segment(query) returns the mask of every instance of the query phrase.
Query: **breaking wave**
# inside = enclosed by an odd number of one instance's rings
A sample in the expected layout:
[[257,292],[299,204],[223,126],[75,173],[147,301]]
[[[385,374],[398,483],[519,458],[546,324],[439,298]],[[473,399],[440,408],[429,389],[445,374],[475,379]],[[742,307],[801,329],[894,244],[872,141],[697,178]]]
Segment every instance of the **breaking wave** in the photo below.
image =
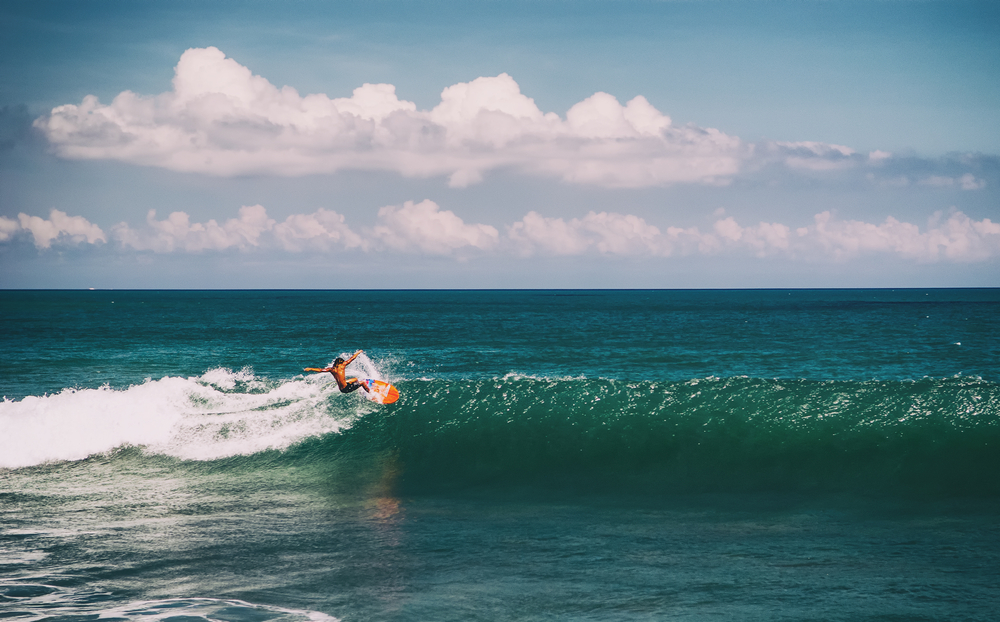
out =
[[55,395],[0,402],[0,459],[3,467],[18,468],[53,461],[78,460],[125,446],[186,461],[235,458],[240,468],[254,468],[254,455],[265,452],[280,464],[347,464],[382,479],[391,471],[391,484],[411,492],[507,486],[554,486],[562,490],[598,490],[644,494],[727,491],[813,491],[875,494],[1000,495],[1000,384],[968,377],[906,381],[830,381],[762,379],[741,377],[695,379],[682,382],[629,382],[609,379],[508,377],[491,379],[434,381],[418,379],[396,381],[402,397],[393,406],[379,406],[353,395],[340,395],[327,374],[275,380],[257,378],[249,371],[210,370],[198,378],[165,378],[124,389],[67,390]]

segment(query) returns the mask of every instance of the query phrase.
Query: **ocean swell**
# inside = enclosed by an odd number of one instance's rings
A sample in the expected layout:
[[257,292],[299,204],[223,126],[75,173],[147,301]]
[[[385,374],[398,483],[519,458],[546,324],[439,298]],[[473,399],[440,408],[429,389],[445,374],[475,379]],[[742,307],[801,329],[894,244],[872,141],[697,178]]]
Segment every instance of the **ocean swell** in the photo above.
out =
[[325,440],[327,455],[379,455],[391,457],[391,468],[399,473],[398,486],[413,491],[490,486],[541,485],[566,489],[651,494],[678,492],[786,491],[877,494],[997,496],[1000,489],[1000,385],[974,378],[927,379],[916,381],[827,381],[712,378],[682,382],[629,382],[614,380],[506,378],[480,381],[399,383],[404,398],[397,409],[362,418],[353,427]]
[[316,466],[332,484],[343,486],[348,478],[410,493],[515,487],[655,495],[681,493],[766,491],[1000,497],[1000,384],[972,377],[915,380],[829,381],[764,379],[740,377],[655,382],[608,379],[509,377],[455,380],[398,379],[401,400],[390,406],[378,406],[356,395],[341,395],[326,374],[278,380],[259,379],[248,371],[212,370],[196,378],[165,378],[124,389],[68,389],[56,395],[0,402],[0,467],[17,468],[56,461],[73,461],[130,447],[140,449],[125,456],[164,456],[184,462],[214,462],[218,468],[255,469],[263,465]]

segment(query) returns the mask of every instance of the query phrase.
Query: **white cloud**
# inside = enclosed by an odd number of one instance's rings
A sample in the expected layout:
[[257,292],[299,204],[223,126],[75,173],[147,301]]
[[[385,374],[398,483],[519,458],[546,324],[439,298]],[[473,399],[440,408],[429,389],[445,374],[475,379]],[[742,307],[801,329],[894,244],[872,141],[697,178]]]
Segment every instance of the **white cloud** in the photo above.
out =
[[[738,175],[777,166],[805,173],[833,174],[839,171],[882,169],[902,181],[927,176],[921,183],[972,190],[983,188],[986,182],[970,173],[955,176],[929,175],[927,163],[876,149],[863,155],[846,146],[812,141],[766,141],[750,145],[717,129],[675,124],[640,94],[622,105],[615,96],[600,91],[572,106],[564,115],[542,111],[509,74],[478,78],[443,88],[440,102],[430,110],[419,110],[413,102],[400,99],[391,84],[362,84],[348,97],[331,97],[322,93],[301,95],[290,86],[277,87],[213,47],[188,49],[179,59],[170,91],[152,96],[123,91],[106,105],[90,94],[79,103],[59,106],[34,122],[62,158],[108,159],[184,172],[223,176],[248,175],[300,176],[350,170],[384,171],[411,177],[445,177],[453,188],[480,183],[491,171],[504,170],[580,184],[617,188],[641,188],[683,183],[726,184]],[[948,162],[929,162],[937,168]]]
[[703,233],[696,227],[669,227],[664,231],[636,216],[603,212],[599,213],[591,212],[581,219],[546,218],[533,211],[520,220],[509,227],[508,236],[519,254],[578,255],[594,251],[604,255],[670,256],[699,254],[708,255],[715,254],[727,249],[748,250],[758,257],[791,250],[790,229],[787,225],[762,222],[755,226],[741,227],[732,217],[716,220],[711,231]]
[[49,219],[19,213],[17,221],[0,216],[0,241],[10,240],[17,232],[24,231],[31,234],[35,246],[40,249],[49,249],[55,242],[88,243],[93,244],[106,242],[106,237],[100,227],[79,216],[70,217],[64,212],[54,209],[50,213]]
[[869,162],[873,164],[877,164],[882,162],[887,159],[891,158],[893,154],[891,152],[887,152],[879,150],[874,150],[868,154],[868,158]]
[[585,234],[580,230],[579,221],[575,220],[568,223],[561,218],[547,218],[531,210],[521,221],[515,223],[508,228],[508,237],[515,243],[521,254],[528,255],[539,253],[557,255],[578,255],[586,251],[590,242]]
[[321,208],[312,214],[291,215],[282,223],[274,226],[274,235],[282,247],[289,252],[298,252],[306,250],[330,250],[337,247],[350,248],[361,248],[367,250],[368,243],[346,225],[344,216],[334,211],[326,210]]
[[419,203],[405,202],[402,207],[386,206],[378,211],[378,223],[373,229],[373,235],[387,247],[396,251],[417,252],[433,255],[449,255],[462,250],[491,250],[497,246],[499,234],[496,228],[482,224],[467,224],[453,212],[441,209],[433,201],[425,200]]
[[[789,250],[791,246],[790,239],[791,229],[786,224],[762,222],[754,226],[744,227],[740,226],[731,216],[722,220],[716,221],[713,228],[724,244],[741,247],[751,250],[757,256],[761,257]],[[707,239],[703,243],[711,242]]]
[[984,188],[986,184],[985,180],[979,179],[971,174],[965,174],[960,177],[940,176],[934,175],[926,177],[918,182],[921,185],[936,187],[958,187],[964,190],[976,190]]
[[20,223],[16,220],[0,216],[0,242],[11,240],[15,234],[21,230]]
[[[277,249],[292,253],[357,249],[366,252],[391,252],[467,258],[472,254],[566,256],[593,254],[606,256],[659,257],[713,255],[768,257],[816,261],[848,261],[862,256],[891,255],[918,262],[978,262],[1000,257],[1000,224],[986,218],[977,222],[958,210],[934,214],[925,227],[888,217],[881,223],[836,219],[829,210],[815,215],[811,224],[794,227],[788,224],[763,222],[745,226],[719,209],[710,228],[703,232],[697,227],[657,226],[636,215],[591,211],[581,218],[564,219],[544,216],[533,210],[507,227],[504,235],[491,225],[465,222],[461,217],[429,200],[380,208],[375,226],[353,231],[342,214],[321,208],[310,214],[291,214],[281,224],[268,217],[265,208],[259,205],[241,207],[238,218],[194,223],[186,213],[178,211],[159,221],[151,209],[144,228],[133,228],[124,222],[112,228],[112,237],[123,249],[166,253]],[[31,233],[39,250],[58,241],[97,244],[107,241],[101,229],[84,218],[53,210],[49,220],[20,213],[18,220],[0,217],[0,242],[8,241],[21,232]]]
[[921,232],[919,226],[888,217],[881,225],[859,221],[834,221],[829,211],[816,214],[813,227],[808,227],[804,238],[807,244],[814,243],[825,250],[827,254],[839,260],[852,258],[862,254],[879,253],[888,253],[923,262],[935,262],[944,259],[960,262],[982,261],[1000,254],[1000,223],[993,223],[989,218],[976,222],[957,210],[943,223],[938,222],[939,214],[933,218],[926,231]]
[[453,187],[478,183],[488,171],[504,168],[580,183],[617,187],[640,187],[679,183],[722,183],[738,172],[751,150],[738,139],[715,130],[689,126],[677,127],[640,95],[623,106],[613,96],[600,92],[573,106],[563,119],[553,112],[543,113],[508,74],[481,78],[444,88],[439,105],[429,111],[418,111],[413,103],[398,99],[392,84],[364,84],[349,98],[330,98],[322,93],[303,96],[289,86],[278,88],[215,48],[187,49],[176,66],[172,91],[147,97],[124,90],[108,106],[89,95],[78,105],[61,105],[34,122],[63,158],[110,159],[180,171],[226,176],[246,174],[303,175],[348,169],[393,171],[410,177],[448,176]]
[[259,205],[240,207],[238,219],[230,219],[221,225],[213,219],[205,223],[191,223],[189,215],[182,211],[173,212],[165,220],[156,220],[156,210],[150,210],[147,215],[147,230],[135,230],[125,223],[121,223],[113,228],[113,235],[122,245],[136,250],[166,253],[175,251],[198,252],[209,250],[225,250],[231,248],[246,249],[259,246],[261,234],[274,228],[274,221],[267,217],[265,208]]
[[[816,171],[826,171],[850,168],[865,160],[853,150],[845,146],[811,141],[801,141],[799,142],[773,142],[768,145],[768,150],[777,155],[789,168]],[[873,159],[870,153],[868,160],[872,162],[877,162],[891,156],[882,152],[872,152],[880,154]]]
[[964,190],[976,190],[984,188],[986,184],[985,180],[975,178],[972,174],[965,174],[957,180],[960,186]]
[[920,262],[954,261],[973,262],[1000,256],[1000,224],[987,219],[976,222],[957,210],[942,223],[937,215],[925,230],[916,225],[890,217],[880,224],[849,220],[835,220],[829,211],[817,214],[812,225],[794,228],[786,224],[762,222],[744,227],[732,217],[721,218],[713,223],[711,231],[703,232],[696,228],[667,227],[665,232],[635,216],[592,212],[582,219],[546,218],[533,211],[508,228],[508,237],[519,254],[579,255],[594,251],[607,255],[673,256],[680,255],[750,254],[757,257],[778,256],[799,259],[844,261],[864,255],[889,254]]
[[604,255],[660,255],[670,247],[664,244],[660,230],[637,216],[603,212],[597,213],[591,211],[584,218],[567,221],[561,218],[547,218],[533,211],[508,228],[508,236],[519,254],[578,255],[593,249]]

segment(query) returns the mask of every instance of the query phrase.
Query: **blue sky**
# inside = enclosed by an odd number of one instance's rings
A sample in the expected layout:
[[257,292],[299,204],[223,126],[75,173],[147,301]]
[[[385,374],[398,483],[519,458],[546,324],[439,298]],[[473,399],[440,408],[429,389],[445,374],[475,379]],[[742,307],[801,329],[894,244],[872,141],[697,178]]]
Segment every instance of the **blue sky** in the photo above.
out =
[[1000,5],[994,2],[876,1],[536,1],[526,2],[5,2],[0,14],[0,287],[134,288],[629,287],[881,287],[1000,286]]

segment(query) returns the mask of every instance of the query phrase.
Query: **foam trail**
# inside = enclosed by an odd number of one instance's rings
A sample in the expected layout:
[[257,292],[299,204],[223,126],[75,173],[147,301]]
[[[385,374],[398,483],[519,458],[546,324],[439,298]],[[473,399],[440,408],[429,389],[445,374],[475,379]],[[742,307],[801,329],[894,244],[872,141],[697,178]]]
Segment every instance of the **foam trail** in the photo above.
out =
[[313,377],[273,383],[258,379],[247,369],[237,372],[215,368],[196,378],[164,378],[119,390],[103,387],[99,389],[66,389],[56,395],[0,401],[0,468],[18,468],[56,461],[75,461],[124,446],[138,446],[150,453],[164,454],[183,459],[207,460],[236,455],[246,455],[269,449],[283,449],[310,436],[318,436],[343,429],[368,408],[363,400],[327,400],[333,393],[329,383]]
[[8,613],[30,622],[52,618],[71,619],[103,619],[151,622],[165,622],[169,620],[185,620],[189,622],[211,622],[221,620],[262,620],[270,622],[338,622],[339,619],[317,611],[289,609],[232,599],[197,598],[178,598],[129,602],[107,607],[112,595],[99,589],[90,587],[79,589],[36,583],[19,583],[0,579],[0,593],[18,593],[16,597],[7,599],[15,609]]

